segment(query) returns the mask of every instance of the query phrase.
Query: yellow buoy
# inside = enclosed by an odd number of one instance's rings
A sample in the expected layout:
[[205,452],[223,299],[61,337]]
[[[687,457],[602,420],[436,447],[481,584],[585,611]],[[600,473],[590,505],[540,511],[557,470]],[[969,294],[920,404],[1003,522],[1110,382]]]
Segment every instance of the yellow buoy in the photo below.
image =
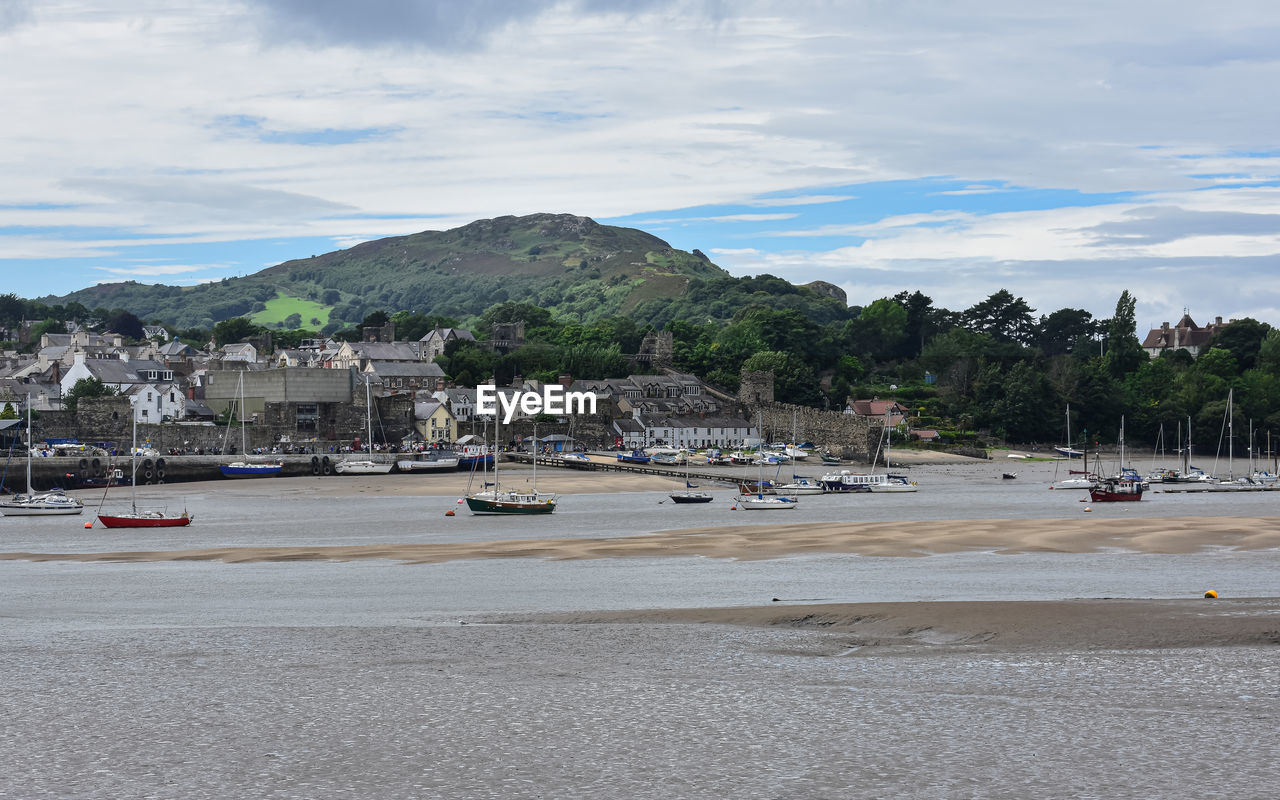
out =
[[1214,590],[1209,590],[1204,593],[1204,598],[1214,599],[1218,598],[1218,593]]

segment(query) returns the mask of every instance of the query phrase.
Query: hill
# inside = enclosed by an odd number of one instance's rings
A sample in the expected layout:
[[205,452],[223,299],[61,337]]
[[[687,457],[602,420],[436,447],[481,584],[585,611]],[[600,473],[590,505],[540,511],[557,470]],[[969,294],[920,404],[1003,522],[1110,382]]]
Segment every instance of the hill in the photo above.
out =
[[[678,251],[660,238],[636,229],[602,225],[589,218],[569,215],[536,214],[480,220],[455,229],[379,239],[334,252],[288,261],[248,276],[190,287],[147,285],[131,282],[99,285],[45,302],[78,302],[89,308],[125,308],[144,320],[160,320],[179,327],[208,327],[221,320],[245,315],[265,324],[297,312],[304,328],[355,323],[374,310],[404,310],[469,319],[496,303],[510,300],[534,304],[585,322],[602,317],[625,315],[661,323],[665,305],[689,295],[691,289],[738,281],[699,252]],[[833,306],[829,313],[843,313],[843,303],[820,291],[787,286],[786,294],[802,293],[804,301]],[[724,309],[726,319],[736,309]]]

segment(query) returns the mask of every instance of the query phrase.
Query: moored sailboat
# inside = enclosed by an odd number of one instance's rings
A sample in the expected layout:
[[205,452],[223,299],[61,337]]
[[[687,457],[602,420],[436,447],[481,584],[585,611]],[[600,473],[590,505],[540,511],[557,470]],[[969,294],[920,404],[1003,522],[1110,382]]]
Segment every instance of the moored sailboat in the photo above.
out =
[[[395,465],[392,461],[376,461],[371,458],[345,458],[334,465],[334,472],[338,474],[356,475],[383,474],[389,473]],[[372,425],[372,408],[370,378],[366,376],[366,399],[367,439],[365,444],[371,451],[373,446]]]
[[[493,459],[494,479],[492,487],[485,481],[482,491],[468,494],[464,500],[473,515],[512,515],[549,514],[554,512],[558,498],[554,493],[538,493],[536,481],[537,473],[537,459],[536,454],[533,460],[533,474],[532,489],[525,491],[502,488],[499,476],[499,459]],[[495,419],[495,441],[497,438],[497,423]],[[487,479],[487,471],[483,474]]]
[[[131,511],[112,514],[106,514],[99,510],[98,519],[107,528],[183,527],[190,524],[192,518],[185,509],[181,515],[169,515],[166,509],[139,509],[136,498],[137,444],[137,422],[135,417],[133,424],[133,445],[130,452],[131,462]],[[103,496],[104,501],[110,487],[109,484]]]
[[711,502],[714,498],[709,492],[698,490],[698,486],[690,482],[690,460],[686,456],[685,461],[684,491],[668,494],[672,501],[678,504],[698,504]]
[[27,451],[26,494],[18,494],[7,500],[0,502],[0,514],[7,516],[45,516],[78,515],[84,510],[80,500],[67,496],[61,488],[37,493],[32,490],[31,468],[32,456],[31,399],[28,393],[27,398]]
[[[283,467],[283,462],[250,461],[245,459],[219,465],[219,470],[223,476],[236,478],[247,477],[269,477],[278,475]],[[240,418],[241,438],[241,454],[247,454],[247,435],[245,430],[244,407],[243,373],[239,377],[237,414]],[[224,451],[226,438],[229,433],[232,417],[229,416],[227,434],[224,434]]]

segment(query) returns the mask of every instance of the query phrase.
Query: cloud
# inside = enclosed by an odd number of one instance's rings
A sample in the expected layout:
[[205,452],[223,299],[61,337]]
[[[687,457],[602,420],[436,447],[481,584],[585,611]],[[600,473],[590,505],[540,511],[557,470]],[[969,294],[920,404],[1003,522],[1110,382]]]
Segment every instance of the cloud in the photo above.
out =
[[111,275],[113,279],[180,275],[208,269],[226,269],[226,265],[176,265],[150,264],[131,267],[94,267],[95,270],[105,272]]
[[856,199],[856,195],[802,195],[795,197],[760,198],[745,201],[743,205],[753,207],[780,207],[836,203]]
[[18,28],[31,20],[32,16],[32,3],[27,0],[0,0],[0,35]]
[[683,224],[702,222],[720,223],[725,222],[753,222],[776,221],[792,219],[799,215],[790,213],[758,214],[743,213],[726,215],[695,217],[661,218],[638,220],[632,223],[636,225],[662,225]]
[[465,2],[450,0],[368,0],[355,4],[341,0],[266,0],[249,7],[259,12],[262,36],[269,40],[300,40],[313,44],[367,46],[399,45],[452,51],[477,49],[497,32],[522,23],[531,23],[556,6],[566,7],[577,13],[586,15],[619,14],[630,16],[658,7],[674,5],[660,0],[627,0],[623,2],[592,0],[565,3],[561,0],[469,0]]
[[1280,236],[1280,214],[1245,213],[1234,211],[1197,211],[1174,207],[1148,206],[1125,211],[1123,220],[1110,221],[1090,227],[1085,232],[1097,235],[1096,246],[1161,244],[1197,236]]

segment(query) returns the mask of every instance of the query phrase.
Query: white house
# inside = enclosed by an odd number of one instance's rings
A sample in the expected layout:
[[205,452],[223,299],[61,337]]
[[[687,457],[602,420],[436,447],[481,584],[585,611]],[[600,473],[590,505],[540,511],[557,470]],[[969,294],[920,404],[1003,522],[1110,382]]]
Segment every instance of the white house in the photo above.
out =
[[74,363],[63,374],[60,380],[63,396],[66,396],[79,380],[96,378],[105,386],[116,390],[123,394],[139,384],[170,382],[174,381],[174,371],[158,361],[125,361],[109,358],[86,359],[83,351],[75,354]]
[[142,384],[132,387],[126,394],[133,408],[133,415],[136,422],[149,423],[159,423],[167,420],[180,420],[185,418],[187,399],[176,382],[162,382],[154,384]]

